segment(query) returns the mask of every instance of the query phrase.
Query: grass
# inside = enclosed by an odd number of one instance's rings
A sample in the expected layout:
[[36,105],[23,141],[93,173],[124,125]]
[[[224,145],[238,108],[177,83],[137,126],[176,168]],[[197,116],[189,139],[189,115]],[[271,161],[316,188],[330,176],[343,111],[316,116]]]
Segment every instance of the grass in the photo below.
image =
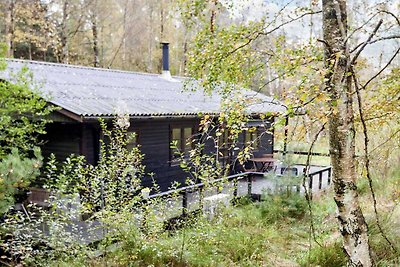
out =
[[[313,205],[313,219],[317,241],[321,246],[314,242],[310,235],[310,219],[307,204],[303,198],[296,195],[265,196],[265,201],[258,203],[242,201],[238,207],[229,207],[211,221],[202,216],[195,217],[182,228],[168,231],[160,230],[147,235],[134,228],[126,229],[117,246],[101,257],[86,258],[53,262],[53,266],[211,266],[346,266],[346,259],[341,247],[341,239],[337,229],[335,214],[336,209],[332,192],[315,198]],[[399,172],[394,172],[391,177],[384,180],[375,180],[382,224],[387,235],[400,252],[400,214],[399,199],[400,193]],[[363,206],[365,216],[369,224],[370,241],[374,260],[378,266],[398,266],[400,255],[389,248],[387,243],[377,229],[373,213],[369,191],[365,187],[361,181],[361,202]]]

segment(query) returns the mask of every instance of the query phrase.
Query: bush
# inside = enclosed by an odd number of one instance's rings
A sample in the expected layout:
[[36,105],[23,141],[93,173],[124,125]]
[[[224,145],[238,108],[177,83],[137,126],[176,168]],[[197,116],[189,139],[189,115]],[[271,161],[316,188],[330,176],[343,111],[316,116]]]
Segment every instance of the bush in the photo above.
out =
[[261,214],[262,218],[268,223],[273,223],[286,218],[289,219],[299,219],[303,218],[306,213],[307,209],[307,202],[304,196],[296,193],[289,194],[285,194],[271,195],[266,195],[263,197],[263,201],[259,203],[259,207]]
[[[0,121],[0,159],[11,153],[12,150],[16,148],[22,155],[27,156],[34,148],[40,144],[38,136],[45,133],[45,125],[49,122],[48,117],[56,108],[48,104],[38,89],[39,85],[34,83],[33,77],[27,68],[23,68],[19,73],[10,73],[10,81],[0,80],[0,108],[1,112]],[[6,65],[2,59],[2,45],[0,45],[0,71],[4,70]]]
[[342,246],[340,242],[336,242],[322,247],[318,246],[314,247],[309,253],[309,254],[304,257],[300,262],[301,266],[322,266],[337,267],[346,266],[347,259],[343,251]]
[[8,211],[9,208],[13,205],[15,200],[15,196],[21,193],[39,174],[39,169],[42,163],[42,159],[39,148],[34,148],[34,153],[35,157],[31,159],[27,158],[23,158],[20,154],[17,149],[13,148],[11,153],[4,158],[0,162],[0,215]]
[[[48,266],[50,261],[78,260],[87,257],[89,253],[98,250],[102,251],[113,243],[120,242],[126,238],[126,232],[138,227],[133,211],[135,204],[139,204],[142,198],[139,193],[141,188],[140,181],[144,174],[144,167],[142,163],[143,156],[137,147],[127,148],[130,140],[127,130],[129,123],[127,116],[118,118],[114,123],[114,129],[108,129],[104,121],[100,121],[105,138],[109,138],[109,142],[103,142],[101,146],[101,158],[97,166],[87,164],[84,157],[71,157],[59,165],[54,157],[50,158],[46,168],[45,185],[52,193],[48,209],[38,209],[33,207],[22,212],[12,210],[4,215],[4,222],[1,226],[0,248],[7,256],[2,258],[13,264],[21,263],[25,265]],[[18,152],[14,151],[12,155],[1,162],[0,167],[8,176],[6,181],[12,183],[4,191],[10,196],[7,200],[7,204],[11,203],[11,197],[16,186],[26,185],[29,177],[33,177],[39,174],[38,170],[31,173],[32,167],[39,168],[40,164],[33,160],[20,159]],[[88,242],[97,241],[101,238],[99,246],[94,248],[84,245]],[[80,223],[80,215],[85,215],[91,219]],[[15,177],[14,182],[8,177]]]
[[379,213],[381,226],[385,234],[391,242],[397,251],[394,251],[388,243],[381,234],[374,218],[370,218],[371,221],[368,225],[369,240],[374,260],[377,266],[399,266],[400,260],[400,229],[399,231],[400,224],[399,220],[400,216],[400,207],[396,206],[390,213]]

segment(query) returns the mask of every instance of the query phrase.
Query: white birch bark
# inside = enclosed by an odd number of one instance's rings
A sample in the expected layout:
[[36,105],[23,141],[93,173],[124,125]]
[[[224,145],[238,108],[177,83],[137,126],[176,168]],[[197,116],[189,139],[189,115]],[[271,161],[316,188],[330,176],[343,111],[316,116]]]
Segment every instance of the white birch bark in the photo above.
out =
[[359,203],[356,182],[355,153],[355,136],[353,102],[353,92],[351,78],[348,74],[349,70],[348,64],[350,59],[346,42],[347,26],[346,0],[322,0],[323,12],[323,34],[325,45],[325,67],[327,68],[326,81],[326,89],[331,97],[329,103],[331,110],[329,121],[330,149],[333,171],[333,180],[335,195],[335,200],[338,209],[338,213],[337,217],[341,234],[343,238],[343,246],[348,258],[348,266],[373,266],[368,239],[367,226],[361,209]]

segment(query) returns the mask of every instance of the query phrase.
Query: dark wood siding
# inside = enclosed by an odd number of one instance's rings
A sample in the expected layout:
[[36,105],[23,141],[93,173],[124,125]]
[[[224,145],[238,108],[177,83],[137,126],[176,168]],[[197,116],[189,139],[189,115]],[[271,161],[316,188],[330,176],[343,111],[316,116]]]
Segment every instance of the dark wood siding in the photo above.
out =
[[[140,146],[142,152],[145,156],[143,162],[146,167],[146,173],[154,173],[153,177],[163,191],[168,189],[174,181],[184,185],[186,178],[189,175],[183,171],[179,166],[170,164],[170,130],[172,126],[184,126],[182,127],[190,126],[197,127],[199,122],[197,119],[187,120],[189,119],[178,119],[172,120],[152,120],[144,121],[136,120],[131,122],[131,131],[135,131],[138,135],[138,143]],[[151,186],[152,182],[151,176],[147,176],[142,183],[146,186]]]
[[[199,120],[194,118],[192,119],[183,118],[181,119],[160,119],[132,120],[130,131],[137,132],[137,141],[144,156],[144,163],[147,173],[154,173],[154,178],[162,191],[167,190],[175,181],[183,185],[190,174],[185,173],[177,164],[174,165],[170,163],[170,136],[171,127],[193,127],[195,135],[198,128]],[[65,123],[55,122],[47,126],[47,132],[45,144],[42,147],[44,156],[54,153],[59,160],[63,160],[71,154],[80,154],[86,156],[88,163],[95,164],[98,160],[100,131],[99,124],[95,122],[91,123]],[[271,154],[273,150],[273,141],[272,134],[264,132],[270,127],[272,120],[266,124],[266,128],[260,127],[257,130],[260,137],[259,147],[256,149],[257,153],[266,154]],[[215,150],[214,144],[210,138],[206,143],[203,153],[213,153]],[[143,181],[144,186],[152,187],[152,178],[148,174]],[[239,144],[243,142],[244,138],[243,133],[239,137]]]
[[54,153],[58,161],[62,161],[72,154],[79,155],[80,153],[81,127],[81,125],[77,123],[73,124],[69,123],[60,123],[56,122],[47,125],[46,130],[47,133],[45,137],[44,143],[41,148],[42,148],[43,155],[46,159],[52,153]]
[[96,164],[98,160],[99,156],[99,134],[100,130],[97,124],[88,124],[84,123],[86,124],[82,124],[81,133],[80,154],[85,156],[88,163],[92,164]]
[[42,149],[43,155],[46,159],[53,152],[56,156],[57,160],[62,161],[64,160],[72,154],[85,156],[88,163],[93,164],[97,163],[99,149],[98,148],[99,143],[98,134],[98,130],[95,125],[79,123],[65,123],[55,122],[47,125],[46,130],[47,133],[43,141]]

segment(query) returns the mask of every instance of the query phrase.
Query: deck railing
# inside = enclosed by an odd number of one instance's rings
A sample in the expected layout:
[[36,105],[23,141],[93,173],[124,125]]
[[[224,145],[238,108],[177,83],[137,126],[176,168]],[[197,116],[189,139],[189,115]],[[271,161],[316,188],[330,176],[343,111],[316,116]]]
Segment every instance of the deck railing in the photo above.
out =
[[323,177],[326,172],[327,176],[327,183],[328,187],[331,183],[331,181],[332,167],[330,166],[320,170],[310,173],[306,176],[308,176],[308,186],[311,193],[313,189],[313,185],[314,177],[318,176],[317,177],[318,181],[318,190],[320,190],[322,189],[323,181]]
[[[167,200],[179,202],[180,200],[179,207],[180,211],[178,216],[184,216],[189,212],[195,211],[189,209],[189,204],[194,204],[189,202],[189,194],[198,193],[198,208],[194,210],[201,210],[203,206],[204,192],[205,189],[213,189],[216,194],[221,193],[223,186],[220,185],[234,182],[227,188],[231,190],[234,199],[238,197],[239,182],[241,182],[241,186],[247,186],[245,193],[239,196],[261,197],[252,193],[252,186],[254,178],[263,176],[265,174],[258,172],[245,172],[233,175],[227,177],[214,180],[207,183],[200,183],[150,195],[146,200],[149,202],[157,200],[160,201]],[[325,186],[329,186],[331,182],[332,167],[327,167],[307,174],[306,178],[308,178],[308,188],[310,195],[317,190],[321,190],[323,187],[323,179],[326,178]],[[318,179],[318,184],[316,189],[314,183],[315,179]],[[299,184],[296,191],[299,191]]]
[[247,180],[247,195],[251,195],[251,188],[252,180],[254,175],[261,175],[262,173],[247,172],[229,176],[224,178],[216,179],[207,183],[200,183],[179,188],[155,194],[149,196],[148,200],[159,199],[167,199],[175,197],[176,198],[182,196],[182,215],[185,215],[189,209],[188,208],[188,194],[192,193],[199,192],[200,196],[199,200],[200,210],[202,205],[203,192],[206,187],[216,187],[219,192],[218,186],[222,183],[233,182],[233,196],[235,199],[238,195],[238,181],[243,180]]
[[305,151],[289,151],[277,150],[272,151],[275,153],[288,154],[302,155],[306,156],[311,155],[309,156],[314,156],[329,157],[330,155],[329,153],[311,152],[312,153]]

